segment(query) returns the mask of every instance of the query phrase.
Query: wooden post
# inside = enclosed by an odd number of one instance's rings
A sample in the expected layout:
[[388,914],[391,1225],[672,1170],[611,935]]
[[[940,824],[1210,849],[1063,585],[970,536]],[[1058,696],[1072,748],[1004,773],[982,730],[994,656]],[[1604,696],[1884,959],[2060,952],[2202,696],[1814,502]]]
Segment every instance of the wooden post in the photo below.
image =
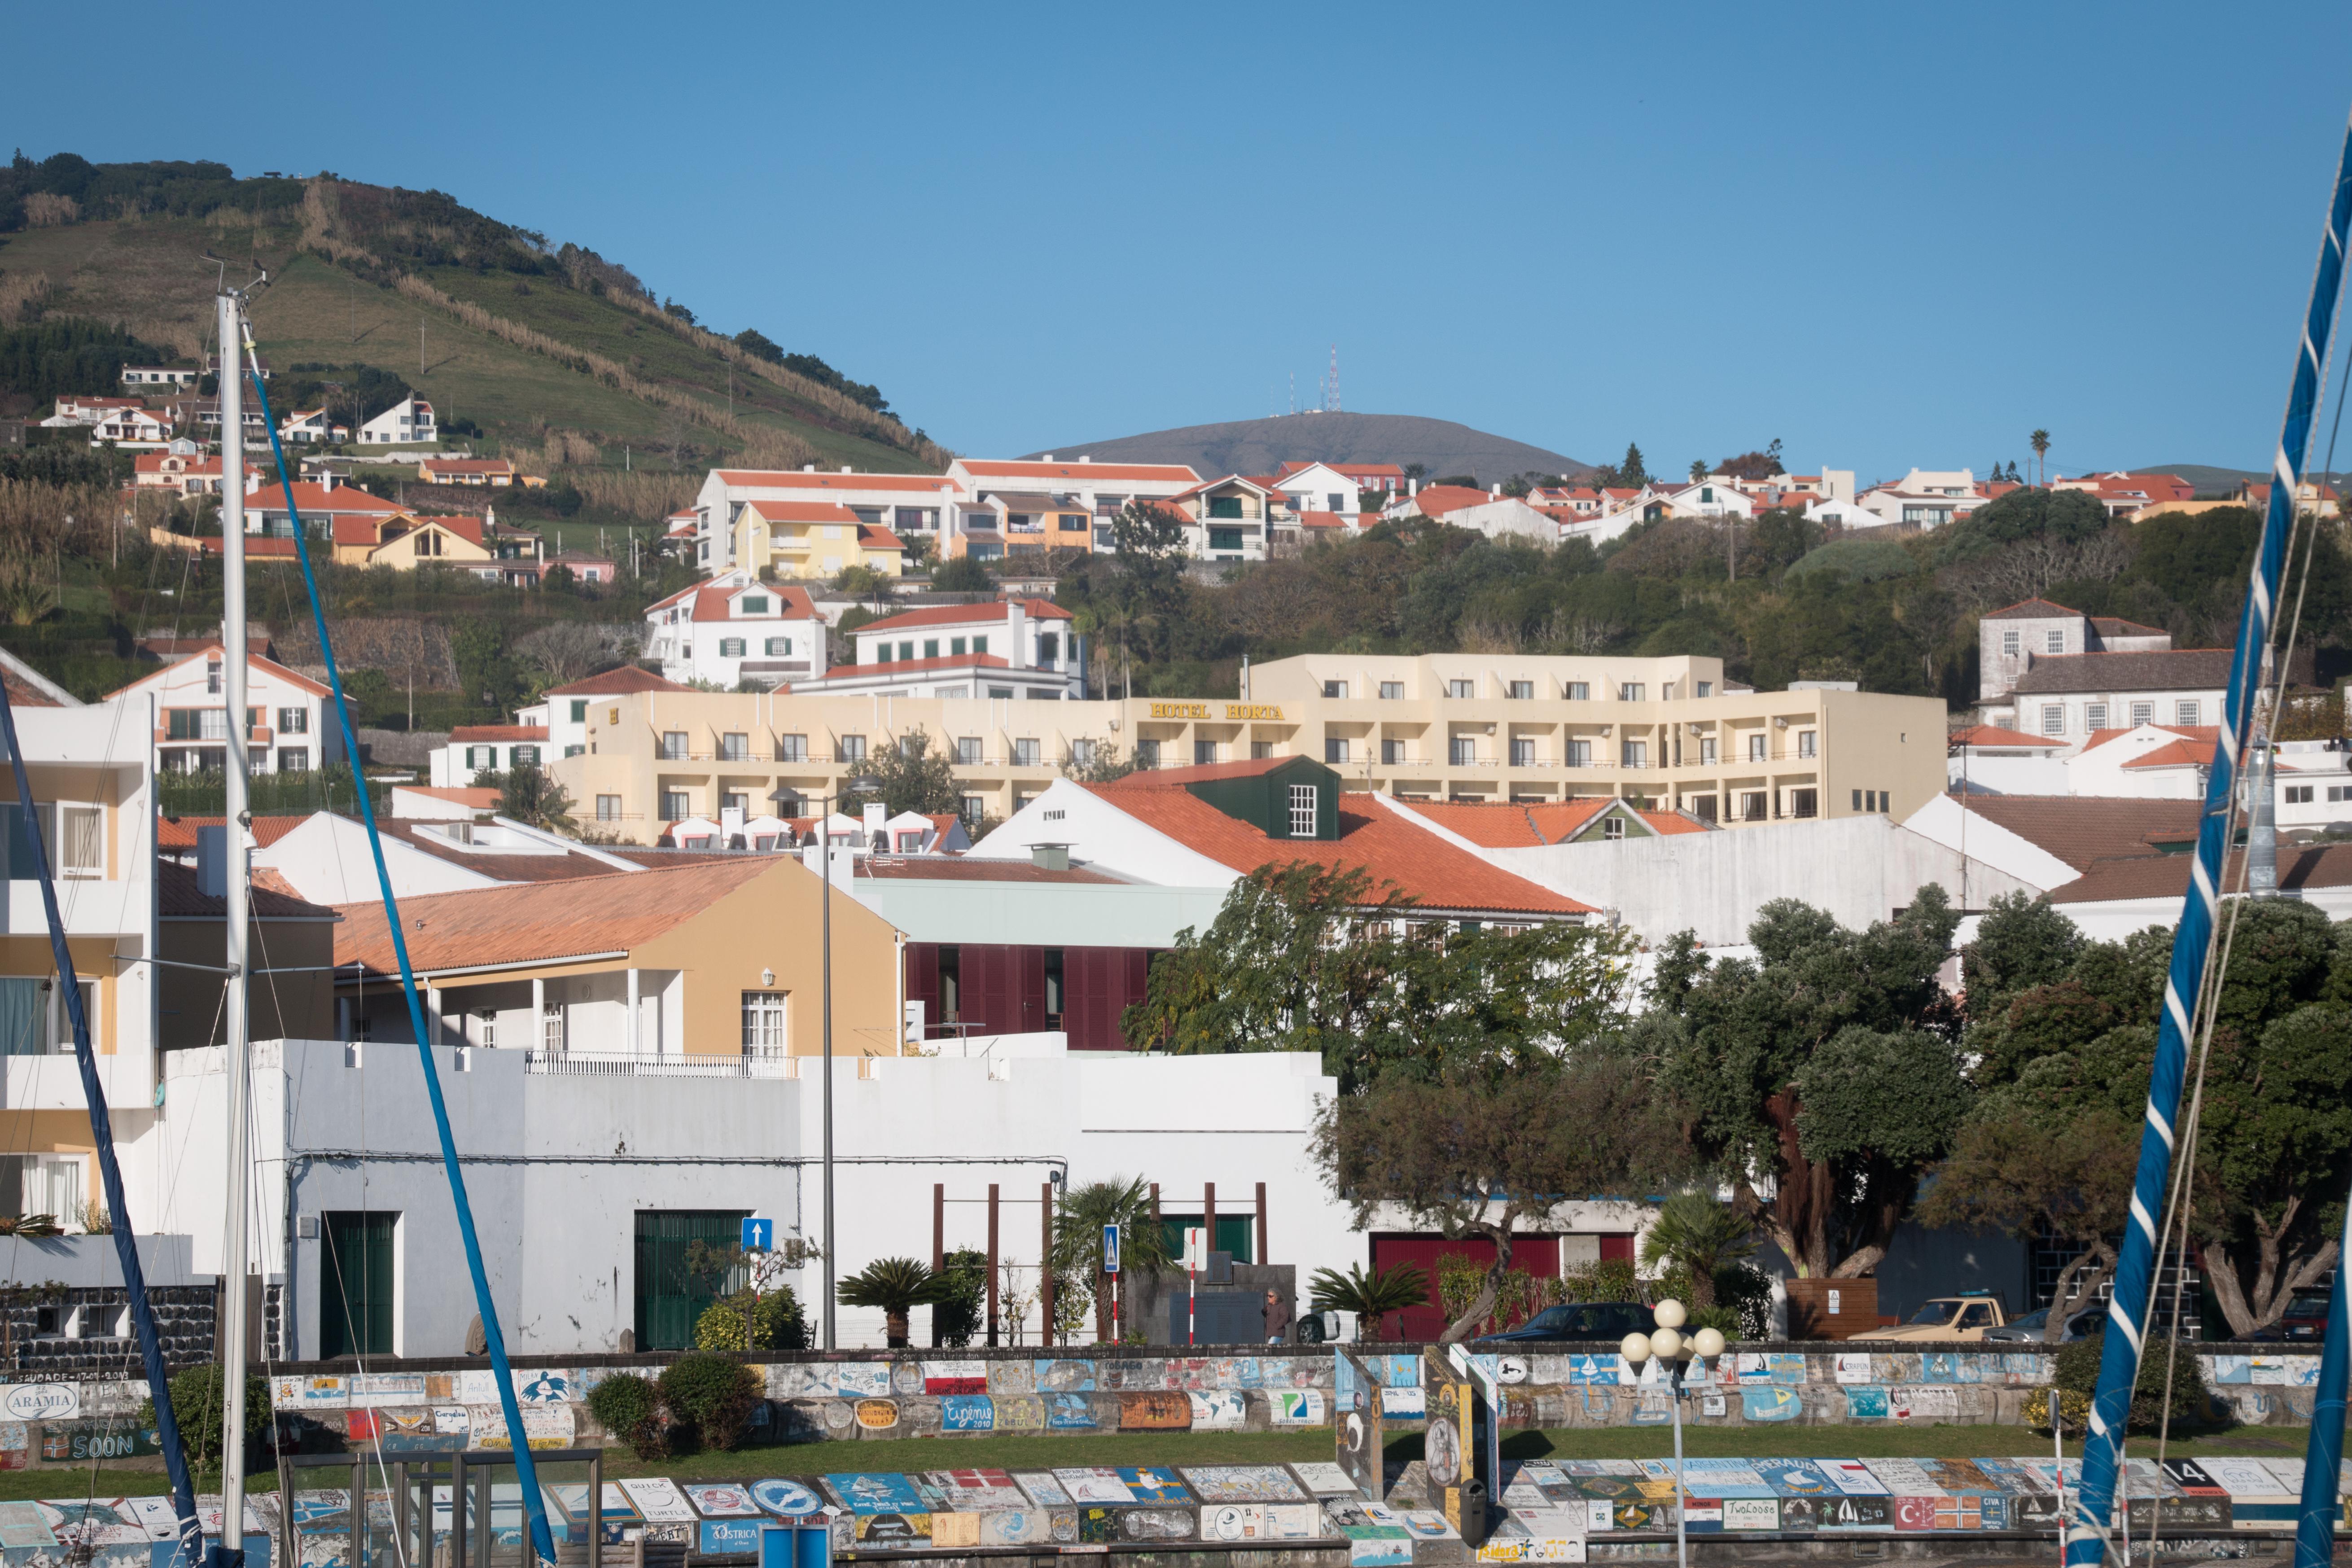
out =
[[[932,1271],[937,1274],[944,1268],[944,1183],[934,1184]],[[939,1320],[939,1309],[935,1306],[932,1310],[931,1344],[936,1348],[942,1344],[941,1324]]]
[[1267,1224],[1265,1183],[1262,1181],[1255,1184],[1255,1264],[1264,1265],[1270,1261],[1267,1256]]
[[1152,1183],[1150,1187],[1151,1221],[1156,1227],[1160,1224],[1160,1187],[1159,1183]]
[[[1204,1253],[1217,1250],[1217,1217],[1215,1184],[1204,1183],[1203,1198],[1205,1237]],[[1204,1255],[1202,1264],[1205,1269],[1207,1260]]]
[[1053,1185],[1050,1180],[1041,1184],[1041,1221],[1040,1284],[1039,1296],[1043,1316],[1040,1342],[1049,1347],[1053,1342],[1055,1298],[1052,1258],[1054,1247],[1054,1215]]
[[992,1182],[988,1189],[987,1234],[986,1340],[989,1346],[995,1347],[999,1342],[998,1296],[999,1230],[999,1185]]

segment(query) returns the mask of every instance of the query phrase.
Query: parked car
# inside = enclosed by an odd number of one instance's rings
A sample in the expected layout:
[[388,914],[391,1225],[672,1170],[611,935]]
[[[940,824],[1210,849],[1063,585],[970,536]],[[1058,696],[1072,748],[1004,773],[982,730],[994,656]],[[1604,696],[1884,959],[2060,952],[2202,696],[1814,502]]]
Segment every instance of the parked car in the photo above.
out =
[[2248,1340],[2259,1342],[2287,1341],[2318,1341],[2324,1338],[2329,1296],[2326,1291],[2299,1292],[2293,1297],[2281,1319],[2276,1324],[2258,1330],[2247,1336]]
[[[1987,1342],[2042,1342],[2051,1309],[2043,1308],[1985,1331],[1981,1337]],[[2063,1331],[2061,1342],[2072,1342],[2102,1334],[2107,1318],[2103,1309],[2093,1308],[2079,1310],[2070,1315]]]
[[1910,1320],[1898,1326],[1852,1336],[1860,1341],[1971,1341],[1983,1339],[1989,1331],[2002,1326],[2007,1320],[2003,1305],[1998,1296],[1971,1294],[1932,1299],[1919,1306]]
[[1627,1333],[1651,1331],[1655,1326],[1651,1307],[1639,1303],[1619,1302],[1567,1303],[1547,1308],[1518,1327],[1478,1339],[1475,1343],[1496,1343],[1531,1341],[1573,1341],[1620,1342]]

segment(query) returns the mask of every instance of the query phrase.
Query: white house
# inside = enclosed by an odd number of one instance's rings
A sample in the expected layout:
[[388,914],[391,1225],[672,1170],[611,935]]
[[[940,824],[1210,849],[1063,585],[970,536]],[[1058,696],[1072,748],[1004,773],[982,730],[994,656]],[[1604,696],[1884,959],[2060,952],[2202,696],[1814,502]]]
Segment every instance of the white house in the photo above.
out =
[[1501,495],[1499,485],[1483,492],[1465,486],[1432,485],[1393,501],[1384,510],[1383,516],[1393,520],[1420,515],[1441,521],[1452,526],[1474,530],[1493,538],[1514,536],[1551,543],[1562,536],[1560,522],[1520,498]]
[[1287,499],[1289,510],[1295,514],[1322,512],[1352,519],[1360,513],[1360,481],[1326,463],[1317,462],[1296,468],[1287,467],[1274,479],[1276,486]]
[[127,448],[158,449],[168,446],[172,439],[172,426],[167,420],[143,408],[111,410],[91,426],[91,441],[110,443]]
[[[214,640],[192,654],[109,694],[106,702],[152,701],[155,710],[152,741],[159,771],[189,773],[226,768],[230,719],[225,705],[224,645]],[[249,653],[247,667],[247,738],[249,770],[254,773],[305,772],[342,762],[341,732],[327,712],[329,688],[257,653]]]
[[908,696],[1034,700],[1082,700],[1085,695],[1085,657],[1070,612],[1043,599],[1025,598],[912,610],[860,626],[851,633],[856,659],[817,680],[793,683],[796,693],[890,693]]
[[1057,504],[1071,504],[1094,517],[1094,547],[1099,551],[1110,548],[1109,523],[1132,500],[1166,502],[1202,485],[1202,477],[1187,465],[1115,462],[1097,463],[1087,454],[1066,460],[1047,453],[1032,459],[958,458],[948,468],[947,476],[964,496],[976,502],[996,495],[1043,495]]
[[824,471],[811,464],[799,470],[713,469],[708,473],[691,511],[671,514],[667,540],[688,538],[689,522],[694,561],[715,573],[742,564],[736,555],[741,535],[737,526],[747,504],[758,501],[834,503],[848,509],[862,525],[886,528],[902,540],[938,539],[951,526],[953,507],[968,494],[953,478],[932,474],[861,473],[848,468]]
[[2037,596],[1989,613],[1979,620],[1980,707],[2008,697],[2040,660],[2075,654],[2168,651],[2172,639],[2166,630],[2115,617],[2096,617]]
[[75,426],[95,426],[111,415],[144,409],[143,401],[135,397],[117,397],[78,395],[61,395],[55,401],[55,413],[38,422],[42,427],[68,427]]
[[195,385],[204,373],[195,367],[184,367],[125,364],[121,374],[121,382],[127,386],[191,388]]
[[746,570],[734,568],[649,605],[645,616],[646,658],[660,660],[665,677],[680,683],[709,682],[728,690],[749,679],[765,687],[799,683],[823,675],[825,668],[827,627],[804,587],[765,584]]
[[1988,499],[1979,489],[1971,470],[1924,470],[1914,468],[1902,480],[1874,485],[1854,499],[1862,509],[1874,514],[1882,523],[1902,523],[1925,528],[1939,527],[1984,505]]
[[395,445],[437,441],[437,429],[431,404],[413,395],[365,422],[360,427],[359,438],[362,445]]
[[1976,725],[1950,735],[1947,774],[1951,786],[1964,794],[2032,795],[2042,795],[2069,794],[2064,758],[2073,747],[2065,739],[2034,736],[1990,725]]
[[531,724],[458,726],[451,730],[449,742],[431,753],[430,784],[436,788],[469,787],[478,773],[505,773],[518,766],[540,766],[550,759],[547,731],[543,726]]
[[2061,763],[2067,780],[2064,793],[2078,796],[2201,801],[2215,750],[2217,728],[2141,723],[2127,729],[2097,731]]
[[2341,740],[2278,742],[2273,752],[2277,799],[2276,818],[2279,829],[2319,830],[2352,823],[2352,772],[2347,772],[2352,756]]
[[[2171,729],[2198,729],[2219,724],[2233,654],[2227,648],[2068,654],[2040,658],[2002,700],[1981,703],[1979,712],[1986,721],[2050,737],[2085,737],[2103,730],[2159,724]],[[2294,675],[2307,679],[2310,668],[2308,648],[2295,659]]]
[[684,691],[691,689],[632,664],[547,689],[536,704],[517,710],[517,723],[543,729],[546,738],[546,754],[552,758],[577,756],[586,752],[591,708],[599,700],[643,691]]
[[295,443],[321,443],[347,439],[349,435],[348,427],[332,422],[325,406],[314,409],[292,411],[280,421],[279,435],[284,441]]

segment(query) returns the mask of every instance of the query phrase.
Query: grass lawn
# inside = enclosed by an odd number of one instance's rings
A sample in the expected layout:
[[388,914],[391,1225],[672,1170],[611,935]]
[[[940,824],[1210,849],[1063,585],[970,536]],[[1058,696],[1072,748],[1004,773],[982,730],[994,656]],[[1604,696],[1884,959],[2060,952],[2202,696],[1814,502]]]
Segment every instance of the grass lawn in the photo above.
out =
[[[646,1463],[619,1447],[605,1449],[605,1478],[661,1474],[681,1479],[745,1479],[849,1471],[915,1471],[955,1468],[1046,1468],[1083,1465],[1205,1464],[1329,1460],[1335,1452],[1330,1428],[1284,1431],[1107,1434],[1093,1437],[1033,1435],[745,1447],[731,1452],[695,1454]],[[2002,1458],[2047,1454],[2048,1441],[2024,1427],[1997,1426],[1891,1426],[1694,1427],[1685,1430],[1685,1455],[1695,1458]],[[0,1500],[85,1496],[163,1495],[169,1488],[159,1458],[0,1473]],[[1665,1458],[1673,1452],[1669,1427],[1619,1427],[1514,1431],[1501,1442],[1505,1459]],[[2263,1426],[2172,1439],[2168,1457],[2301,1458],[2307,1443],[2308,1428]],[[1394,1463],[1421,1458],[1422,1435],[1405,1432],[1389,1440],[1385,1455]],[[250,1480],[252,1490],[276,1491],[275,1469],[257,1466]],[[2133,1438],[2128,1451],[2138,1458],[2155,1456],[2153,1436]],[[2080,1442],[2068,1442],[2067,1455],[2080,1456]],[[323,1470],[314,1473],[313,1484],[330,1484]],[[198,1489],[215,1489],[217,1479],[205,1478]]]

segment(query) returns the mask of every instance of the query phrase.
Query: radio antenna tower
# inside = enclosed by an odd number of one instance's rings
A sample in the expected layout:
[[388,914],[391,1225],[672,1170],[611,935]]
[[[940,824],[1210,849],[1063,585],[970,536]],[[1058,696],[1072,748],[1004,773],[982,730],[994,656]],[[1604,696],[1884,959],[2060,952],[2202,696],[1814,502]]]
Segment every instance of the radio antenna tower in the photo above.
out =
[[1341,412],[1338,356],[1336,343],[1331,346],[1329,367],[1327,377],[1323,409],[1328,412]]

